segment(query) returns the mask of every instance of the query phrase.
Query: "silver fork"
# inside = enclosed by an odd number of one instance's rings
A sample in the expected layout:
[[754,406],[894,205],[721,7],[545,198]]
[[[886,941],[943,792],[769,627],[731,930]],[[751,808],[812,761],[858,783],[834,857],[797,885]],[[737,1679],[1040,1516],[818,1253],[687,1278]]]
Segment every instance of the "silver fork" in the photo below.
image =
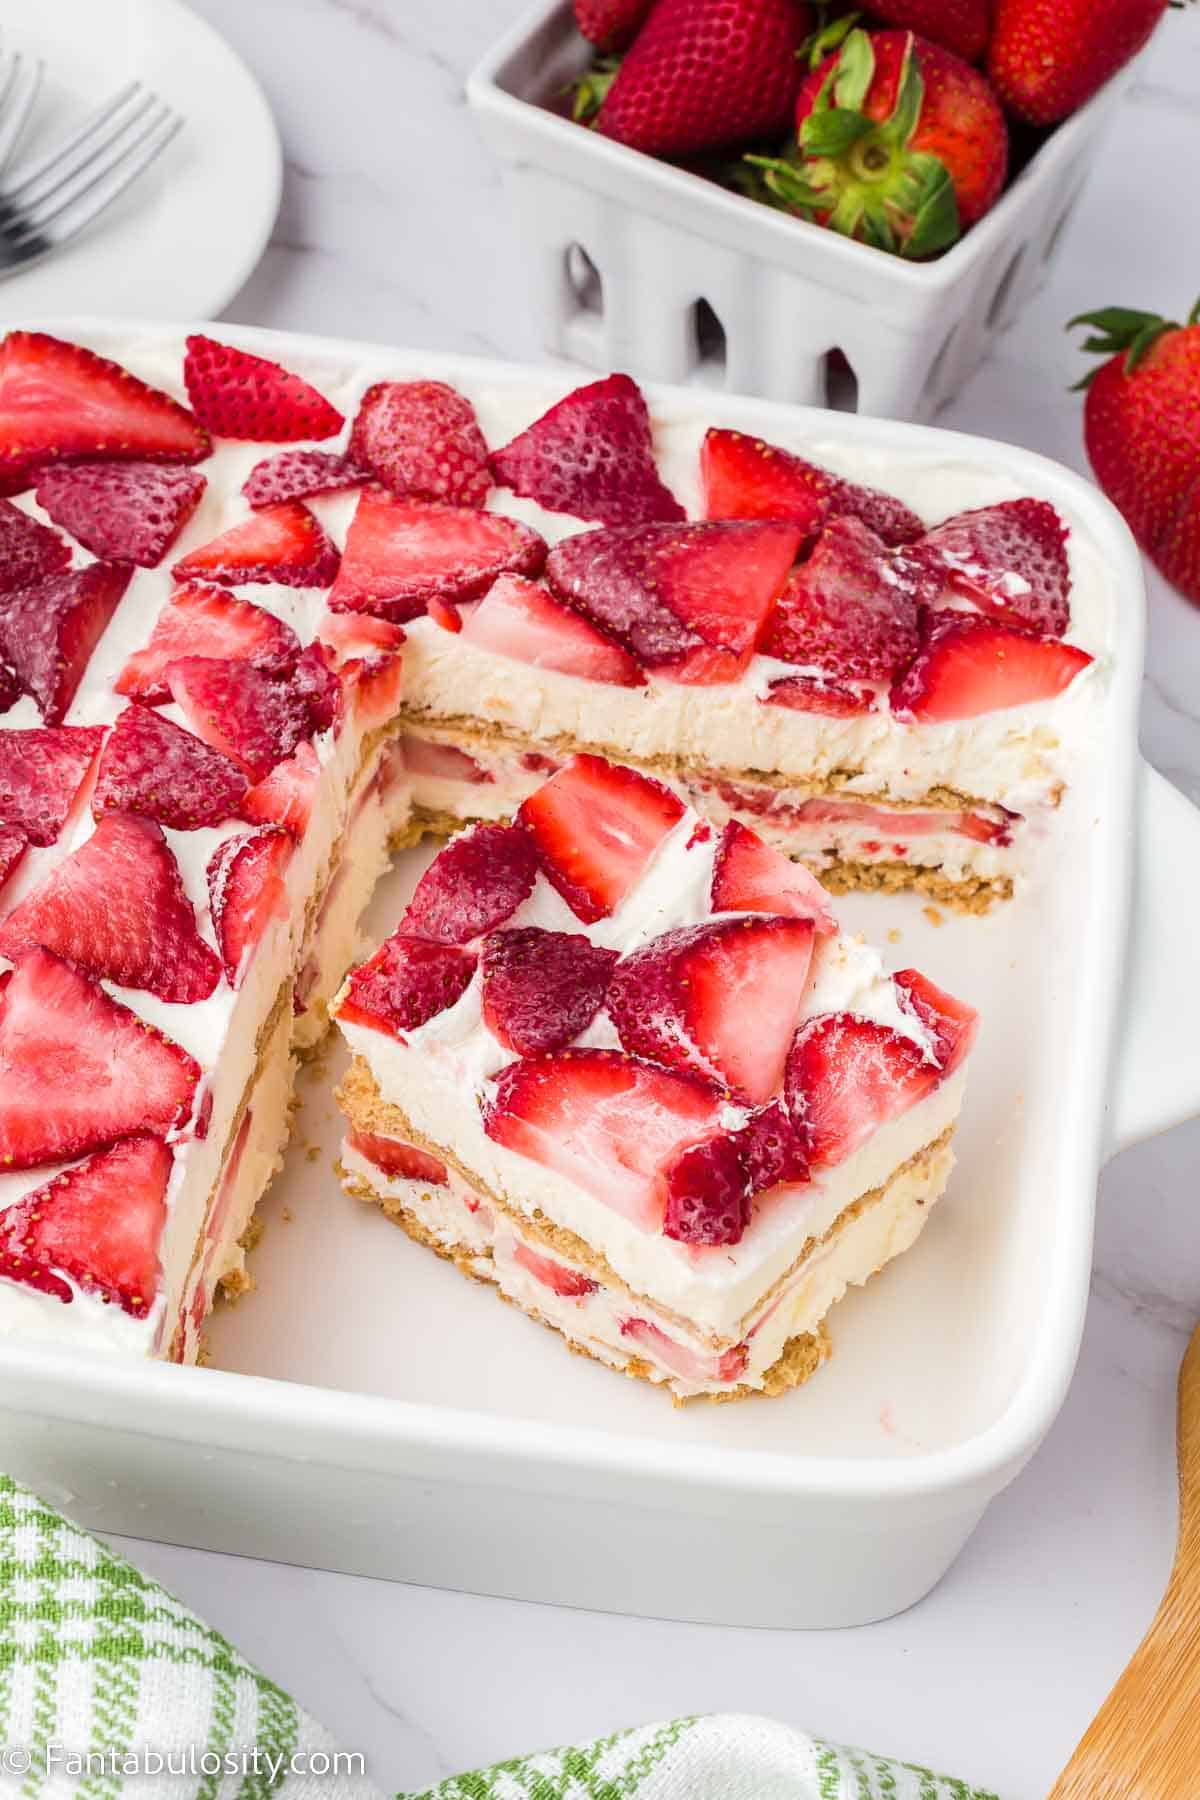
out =
[[0,279],[61,247],[92,221],[156,160],[184,124],[183,118],[138,81],[131,82],[94,111],[82,124],[36,161],[6,173],[5,165],[28,117],[37,90],[26,96],[27,76],[14,92],[13,106],[24,109],[16,126],[0,91]]

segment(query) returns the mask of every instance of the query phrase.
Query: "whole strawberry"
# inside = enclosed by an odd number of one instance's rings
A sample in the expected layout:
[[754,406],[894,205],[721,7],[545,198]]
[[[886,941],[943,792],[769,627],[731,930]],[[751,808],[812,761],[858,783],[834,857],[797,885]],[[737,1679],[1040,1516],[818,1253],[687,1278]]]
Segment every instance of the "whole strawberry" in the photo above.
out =
[[1165,576],[1190,599],[1200,605],[1200,300],[1182,325],[1142,311],[1113,307],[1082,315],[1070,323],[1090,325],[1098,333],[1085,341],[1084,349],[1109,357],[1086,381],[1085,442],[1096,480],[1123,515],[1141,545]]
[[1008,134],[1002,111],[985,78],[962,59],[911,32],[856,30],[804,80],[796,106],[797,137],[794,149],[780,159],[752,158],[777,202],[843,234],[909,258],[923,258],[948,247],[992,206],[1003,187],[1008,161]]
[[1031,125],[1053,125],[1079,108],[1143,46],[1166,9],[1170,0],[997,0],[987,67],[990,78],[1006,108],[1016,117]]
[[574,8],[576,24],[580,33],[599,50],[607,53],[622,52],[633,41],[654,0],[575,0]]
[[606,94],[594,124],[601,134],[634,148],[661,156],[684,156],[760,138],[779,137],[788,127],[802,74],[796,52],[811,30],[811,14],[803,0],[657,0]]
[[951,51],[969,62],[975,62],[981,57],[988,44],[992,0],[871,0],[870,11],[875,18],[890,25],[911,30]]

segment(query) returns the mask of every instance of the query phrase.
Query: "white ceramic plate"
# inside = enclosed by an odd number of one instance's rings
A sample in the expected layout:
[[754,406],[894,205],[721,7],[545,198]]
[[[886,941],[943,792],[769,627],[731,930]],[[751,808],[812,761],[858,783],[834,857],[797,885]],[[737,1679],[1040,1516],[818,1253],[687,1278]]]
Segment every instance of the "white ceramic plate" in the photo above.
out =
[[6,0],[0,18],[0,42],[5,50],[42,58],[45,64],[41,93],[19,155],[40,152],[128,80],[139,78],[185,117],[185,127],[156,164],[76,240],[49,258],[0,283],[0,318],[51,316],[87,308],[116,316],[134,314],[183,319],[219,315],[252,272],[269,238],[281,197],[282,157],[275,124],[258,83],[220,36],[179,0]]

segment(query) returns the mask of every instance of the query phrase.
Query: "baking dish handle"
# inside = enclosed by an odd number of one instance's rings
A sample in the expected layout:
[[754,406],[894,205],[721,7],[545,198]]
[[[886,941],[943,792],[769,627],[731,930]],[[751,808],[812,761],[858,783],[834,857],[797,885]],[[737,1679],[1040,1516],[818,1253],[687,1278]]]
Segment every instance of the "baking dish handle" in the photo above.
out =
[[1197,1003],[1200,997],[1200,811],[1152,767],[1141,764],[1133,904],[1123,1006],[1114,1065],[1108,1121],[1107,1155],[1111,1155],[1200,1112],[1200,1029],[1197,1025]]

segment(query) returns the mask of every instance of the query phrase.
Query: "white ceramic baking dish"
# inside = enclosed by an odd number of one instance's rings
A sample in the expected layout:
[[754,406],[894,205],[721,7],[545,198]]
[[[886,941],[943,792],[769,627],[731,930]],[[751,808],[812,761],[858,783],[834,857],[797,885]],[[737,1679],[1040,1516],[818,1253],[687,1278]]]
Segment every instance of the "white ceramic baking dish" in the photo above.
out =
[[[536,0],[531,10],[486,52],[467,83],[468,99],[500,166],[524,235],[532,316],[546,350],[601,368],[624,368],[645,379],[678,382],[696,375],[742,393],[807,404],[840,404],[883,417],[926,418],[955,392],[1040,285],[1078,199],[1098,142],[1133,71],[1128,67],[1041,145],[988,216],[945,255],[925,264],[908,263],[742,198],[697,175],[589,133],[562,115],[562,92],[587,64],[591,50],[575,29],[569,0]],[[700,316],[711,328],[714,313],[724,335],[718,355]],[[837,349],[851,365],[853,385],[829,355]]]
[[[1055,1418],[1073,1370],[1087,1296],[1097,1171],[1104,1156],[1200,1109],[1200,1043],[1192,1022],[1200,975],[1193,897],[1200,874],[1200,814],[1137,758],[1136,731],[1144,604],[1139,557],[1120,518],[1088,483],[1049,461],[983,439],[664,388],[651,394],[656,415],[731,425],[797,446],[812,438],[877,448],[888,459],[965,458],[1052,500],[1097,547],[1112,584],[1112,670],[1097,694],[1095,745],[1055,823],[1052,879],[983,920],[950,917],[936,927],[914,898],[850,897],[840,909],[895,956],[921,965],[984,1012],[951,1187],[915,1249],[832,1314],[835,1357],[810,1385],[782,1399],[675,1410],[661,1393],[567,1354],[551,1335],[409,1242],[377,1211],[343,1197],[330,1170],[339,1135],[331,1091],[340,1053],[301,1080],[305,1104],[288,1165],[266,1204],[266,1238],[253,1260],[260,1291],[213,1321],[211,1368],[131,1365],[0,1343],[0,1462],[95,1528],[345,1570],[597,1608],[752,1624],[843,1625],[888,1615],[920,1598],[947,1568],[991,1500],[1020,1470]],[[393,368],[546,392],[561,376],[445,357],[391,354]],[[251,348],[336,363],[368,354],[352,345],[216,327]],[[425,858],[409,852],[379,894],[370,924],[382,935]]]

